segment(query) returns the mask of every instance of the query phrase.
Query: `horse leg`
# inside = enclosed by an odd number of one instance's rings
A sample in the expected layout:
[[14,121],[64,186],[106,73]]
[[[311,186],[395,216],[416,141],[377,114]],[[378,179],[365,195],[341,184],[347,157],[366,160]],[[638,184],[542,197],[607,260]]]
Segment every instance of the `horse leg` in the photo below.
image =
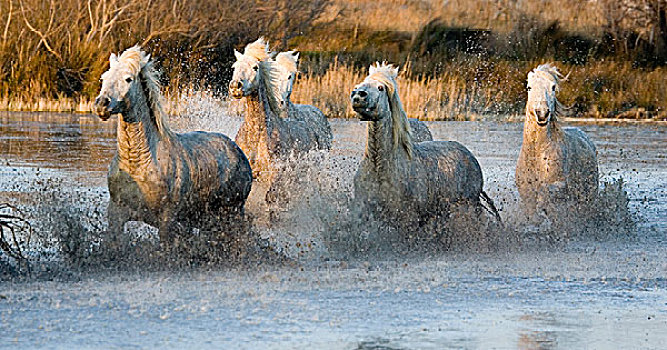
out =
[[537,217],[538,213],[538,199],[537,192],[540,190],[535,190],[531,193],[520,196],[520,211],[524,216],[523,218],[527,223],[532,224],[535,222],[539,221]]
[[237,206],[225,207],[220,210],[221,225],[217,237],[219,244],[225,245],[225,250],[234,255],[238,255],[252,242],[248,239],[250,226],[244,212],[243,205],[239,205]]
[[164,214],[160,221],[159,228],[159,232],[160,246],[166,250],[171,250],[178,247],[180,244],[184,244],[187,240],[187,235],[189,232],[189,228],[176,220],[172,214]]
[[108,248],[113,251],[118,252],[123,250],[127,247],[128,243],[124,236],[124,226],[130,219],[130,211],[123,206],[112,201],[109,203],[107,215],[108,215],[108,233],[106,241]]
[[284,172],[280,172],[272,174],[269,181],[270,184],[265,197],[265,201],[272,206],[284,207],[289,204],[289,195],[287,187],[289,185],[287,177]]

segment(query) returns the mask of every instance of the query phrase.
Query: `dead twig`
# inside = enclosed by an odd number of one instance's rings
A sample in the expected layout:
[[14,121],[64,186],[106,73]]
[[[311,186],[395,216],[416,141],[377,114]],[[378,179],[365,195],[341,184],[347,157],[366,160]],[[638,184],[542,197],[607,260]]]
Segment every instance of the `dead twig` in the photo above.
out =
[[52,25],[54,21],[55,12],[54,5],[53,1],[52,1],[49,9],[50,13],[49,22],[48,27],[45,33],[39,30],[32,26],[25,14],[25,10],[23,5],[23,1],[18,1],[21,8],[21,13],[25,23],[28,29],[40,37],[40,41],[39,43],[43,44],[46,49],[60,60],[62,61],[62,56],[52,48],[48,41],[48,36]]
[[[23,253],[22,246],[29,244],[30,238],[32,235],[32,228],[30,224],[22,215],[21,211],[14,206],[7,203],[0,203],[0,249],[6,253],[6,254],[19,262],[25,262],[27,259]],[[20,231],[26,231],[27,235],[23,244],[19,240],[16,234]]]

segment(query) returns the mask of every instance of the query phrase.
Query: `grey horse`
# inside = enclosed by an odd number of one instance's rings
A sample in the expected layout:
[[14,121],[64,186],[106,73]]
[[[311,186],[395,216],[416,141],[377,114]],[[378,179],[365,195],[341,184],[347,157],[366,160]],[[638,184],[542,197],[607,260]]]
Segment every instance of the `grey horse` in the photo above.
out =
[[125,223],[131,220],[144,222],[159,228],[160,243],[169,247],[176,240],[186,238],[191,228],[209,229],[214,230],[228,228],[243,217],[244,205],[251,188],[252,176],[249,162],[239,147],[225,135],[216,133],[194,132],[179,135],[171,131],[166,123],[157,73],[149,56],[137,46],[125,50],[120,57],[111,54],[109,70],[103,74],[101,91],[95,101],[95,109],[101,120],[106,120],[112,115],[119,115],[117,134],[117,151],[109,166],[108,181],[110,201],[108,210],[110,241],[116,247],[127,243],[122,236]]
[[563,127],[557,118],[562,114],[563,107],[556,98],[562,76],[555,67],[549,64],[539,66],[528,74],[528,100],[526,106],[526,119],[524,124],[523,141],[516,169],[516,183],[522,203],[527,215],[532,218],[537,210],[546,211],[550,208],[558,210],[566,208],[562,205],[576,207],[580,217],[586,213],[581,209],[587,209],[597,196],[598,190],[598,169],[596,148],[584,132],[575,127]]
[[239,99],[245,98],[246,112],[244,121],[236,137],[236,141],[248,157],[255,177],[267,179],[271,179],[276,172],[276,162],[314,150],[329,150],[332,142],[332,133],[328,121],[321,111],[314,106],[293,104],[289,101],[281,104],[282,94],[281,88],[284,71],[277,62],[271,60],[267,43],[261,38],[245,47],[244,54],[234,51],[237,59],[233,66],[234,72],[229,85],[229,96]]
[[430,218],[446,215],[452,204],[467,204],[476,207],[483,207],[481,200],[485,201],[490,211],[500,220],[498,213],[493,203],[483,190],[483,180],[481,168],[472,153],[457,141],[435,141],[414,143],[406,115],[398,95],[398,87],[396,80],[398,69],[386,64],[370,66],[370,74],[363,82],[355,87],[351,94],[351,102],[354,109],[359,115],[362,121],[368,121],[368,138],[364,155],[354,180],[355,190],[355,200],[382,217],[396,223],[402,223],[404,227],[414,227],[415,222],[421,224]]

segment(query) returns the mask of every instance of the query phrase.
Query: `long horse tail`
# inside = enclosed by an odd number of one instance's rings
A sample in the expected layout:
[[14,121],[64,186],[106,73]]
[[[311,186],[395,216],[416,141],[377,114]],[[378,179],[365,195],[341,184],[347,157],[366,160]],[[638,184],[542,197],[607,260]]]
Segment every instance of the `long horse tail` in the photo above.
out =
[[500,224],[502,224],[502,220],[498,210],[497,209],[493,201],[488,195],[486,192],[482,191],[481,190],[480,197],[486,204],[486,205],[480,201],[481,206],[488,212],[493,215]]

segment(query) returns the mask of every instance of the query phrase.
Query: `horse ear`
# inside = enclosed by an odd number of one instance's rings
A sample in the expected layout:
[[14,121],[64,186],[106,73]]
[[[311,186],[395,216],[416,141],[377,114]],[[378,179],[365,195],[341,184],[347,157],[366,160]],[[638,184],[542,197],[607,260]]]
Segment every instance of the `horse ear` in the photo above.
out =
[[111,53],[109,59],[110,64],[113,64],[118,62],[118,58],[116,54],[115,53]]
[[238,60],[236,61],[241,60],[241,59],[243,56],[242,54],[235,49],[234,48],[234,52],[235,58]]
[[299,51],[293,51],[292,54],[292,56],[294,56],[295,61],[298,61],[300,53]]
[[369,68],[369,75],[373,75],[376,71],[377,68],[373,65],[372,64]]
[[150,54],[147,54],[141,59],[140,64],[141,68],[145,67],[148,62],[149,62],[151,57]]

